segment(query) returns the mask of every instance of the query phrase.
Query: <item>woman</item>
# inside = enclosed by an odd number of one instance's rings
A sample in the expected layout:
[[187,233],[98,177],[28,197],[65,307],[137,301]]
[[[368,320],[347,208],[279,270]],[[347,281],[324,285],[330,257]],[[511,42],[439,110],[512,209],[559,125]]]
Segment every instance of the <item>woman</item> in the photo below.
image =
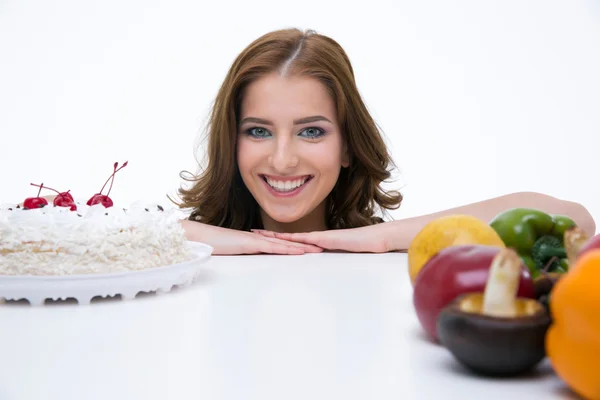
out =
[[536,193],[516,193],[465,206],[415,218],[386,222],[378,214],[399,207],[402,200],[400,192],[383,190],[381,183],[389,178],[393,163],[376,124],[367,110],[357,89],[351,64],[345,52],[333,39],[315,33],[291,29],[268,33],[250,44],[235,60],[218,93],[208,125],[208,164],[200,176],[182,177],[193,184],[189,189],[180,188],[181,201],[178,206],[192,210],[189,219],[182,221],[188,239],[208,243],[214,247],[214,254],[249,254],[258,253],[301,254],[326,249],[359,252],[382,252],[406,250],[412,239],[426,223],[443,215],[462,213],[489,220],[502,211],[514,207],[533,207],[552,213],[567,214],[591,235],[595,232],[595,224],[589,213],[580,205]]

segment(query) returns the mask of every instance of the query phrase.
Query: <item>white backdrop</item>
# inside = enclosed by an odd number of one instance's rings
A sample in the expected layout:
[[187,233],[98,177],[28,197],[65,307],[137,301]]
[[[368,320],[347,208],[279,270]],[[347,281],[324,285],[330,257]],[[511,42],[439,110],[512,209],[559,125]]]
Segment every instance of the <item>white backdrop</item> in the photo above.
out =
[[113,162],[129,160],[129,166],[118,174],[111,196],[118,205],[141,199],[167,203],[166,194],[175,194],[181,182],[178,173],[183,169],[196,171],[195,146],[213,98],[232,60],[248,43],[269,30],[287,27],[311,28],[333,37],[346,49],[354,65],[360,90],[376,119],[385,132],[401,172],[394,183],[404,191],[405,203],[394,217],[409,217],[516,191],[537,191],[583,203],[600,220],[600,203],[596,176],[600,121],[600,7],[599,1],[425,1],[373,0],[360,4],[309,0],[294,4],[272,0],[218,2],[174,0],[38,1],[0,0],[0,168],[2,172],[0,201],[19,201],[35,193],[29,182],[40,182],[86,199],[98,190],[111,171]]

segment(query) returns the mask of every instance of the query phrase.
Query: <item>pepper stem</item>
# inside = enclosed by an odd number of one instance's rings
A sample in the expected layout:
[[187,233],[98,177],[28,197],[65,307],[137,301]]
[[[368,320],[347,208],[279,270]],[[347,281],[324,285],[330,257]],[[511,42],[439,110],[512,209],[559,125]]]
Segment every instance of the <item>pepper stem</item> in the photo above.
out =
[[[538,269],[544,268],[549,260],[553,258],[560,259],[564,259],[567,255],[561,239],[550,235],[546,235],[539,238],[534,244],[531,251],[532,258],[534,261]],[[550,267],[553,267],[558,263],[554,262]]]
[[588,237],[582,229],[578,227],[574,227],[567,230],[564,235],[564,239],[565,247],[567,255],[567,259],[570,266],[574,265],[578,256],[579,251],[587,241]]
[[484,292],[483,299],[482,314],[495,317],[514,317],[517,315],[516,298],[517,295],[521,270],[521,259],[513,249],[505,248],[500,250],[493,260],[490,267],[488,280]]

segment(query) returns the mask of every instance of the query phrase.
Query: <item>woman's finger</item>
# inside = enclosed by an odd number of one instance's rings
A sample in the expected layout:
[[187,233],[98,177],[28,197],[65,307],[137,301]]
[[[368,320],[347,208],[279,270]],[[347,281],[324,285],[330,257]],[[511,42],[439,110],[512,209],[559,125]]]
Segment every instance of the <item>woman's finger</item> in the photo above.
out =
[[270,231],[254,229],[251,231],[257,234],[259,234],[266,237],[270,237],[275,238],[275,233],[271,231]]
[[258,247],[258,251],[269,254],[301,255],[306,253],[303,247],[293,246],[289,245],[278,242],[263,240]]
[[257,230],[252,230],[253,232],[261,235],[267,237],[276,238],[289,241],[311,243],[316,239],[314,238],[315,234],[313,233],[284,233],[276,232],[265,230],[261,230],[255,229]]
[[321,252],[322,250],[321,248],[310,243],[304,243],[297,241],[291,241],[276,237],[277,234],[274,232],[262,230],[253,230],[253,232],[261,237],[261,239],[266,240],[277,241],[275,242],[302,247],[311,252]]
[[282,240],[288,242],[298,245],[304,246],[308,246],[307,249],[310,249],[310,252],[322,252],[323,248],[319,246],[321,241],[317,233],[280,233],[264,230],[253,230],[251,231],[263,237],[263,238],[268,239]]
[[319,237],[318,233],[274,233],[274,237],[283,240],[301,243],[314,245],[319,246],[321,241]]
[[322,252],[324,250],[323,249],[317,246],[311,244],[301,243],[283,240],[276,238],[266,237],[262,237],[263,240],[284,245],[289,246],[296,247],[304,249],[304,251],[312,253],[318,252]]

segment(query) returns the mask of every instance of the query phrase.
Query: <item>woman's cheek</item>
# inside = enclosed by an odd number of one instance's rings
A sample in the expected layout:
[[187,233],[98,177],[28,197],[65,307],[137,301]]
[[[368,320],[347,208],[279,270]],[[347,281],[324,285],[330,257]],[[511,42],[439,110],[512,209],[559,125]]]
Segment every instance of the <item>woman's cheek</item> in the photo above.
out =
[[238,143],[237,158],[238,166],[242,175],[247,174],[245,175],[251,174],[252,169],[256,163],[259,155],[257,153],[255,146],[249,141],[241,138]]
[[334,169],[338,170],[341,165],[341,145],[333,140],[312,144],[306,151],[306,156],[314,165],[318,165],[325,169]]

